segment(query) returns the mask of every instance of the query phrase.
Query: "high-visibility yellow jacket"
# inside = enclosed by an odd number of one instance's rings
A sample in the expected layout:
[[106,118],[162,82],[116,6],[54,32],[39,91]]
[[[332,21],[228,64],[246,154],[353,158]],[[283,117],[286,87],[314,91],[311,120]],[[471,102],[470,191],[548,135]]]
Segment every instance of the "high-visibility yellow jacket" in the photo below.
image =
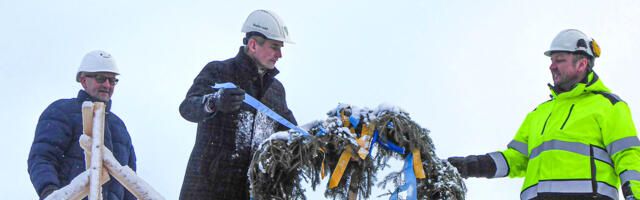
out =
[[558,197],[576,195],[598,196],[605,199],[618,199],[618,189],[622,183],[624,196],[640,199],[640,145],[628,105],[604,86],[595,73],[591,72],[588,76],[586,83],[578,83],[572,91],[556,94],[551,85],[552,99],[540,105],[533,111],[529,113],[519,129],[515,137],[509,144],[506,151],[489,153],[496,165],[495,177],[525,177],[520,199],[546,199],[543,197]]

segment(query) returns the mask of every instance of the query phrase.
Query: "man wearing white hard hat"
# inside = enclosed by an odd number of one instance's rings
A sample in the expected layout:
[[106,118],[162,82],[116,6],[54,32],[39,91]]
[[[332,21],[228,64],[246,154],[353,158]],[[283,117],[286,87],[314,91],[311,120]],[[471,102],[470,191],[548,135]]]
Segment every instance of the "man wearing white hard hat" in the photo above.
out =
[[543,53],[551,59],[550,69],[554,84],[549,84],[551,99],[539,105],[527,115],[512,141],[508,143],[506,150],[480,155],[473,155],[465,157],[452,157],[447,160],[455,166],[463,177],[484,177],[488,178],[505,177],[525,177],[524,182],[519,199],[621,199],[618,194],[620,188],[625,200],[640,199],[640,145],[627,103],[605,86],[603,82],[593,70],[595,58],[600,57],[600,48],[594,40],[578,30],[569,29],[561,32],[553,39],[550,49]]
[[[58,100],[49,105],[41,115],[38,121],[28,160],[28,171],[34,187],[40,198],[43,199],[56,190],[69,184],[72,179],[85,170],[84,152],[80,146],[78,141],[83,129],[81,107],[83,101],[101,102],[105,103],[106,107],[104,138],[104,145],[113,152],[116,159],[123,165],[128,165],[131,169],[136,170],[136,158],[130,136],[123,121],[110,110],[112,104],[111,97],[118,80],[119,71],[112,56],[106,52],[98,50],[90,52],[84,56],[74,79],[81,84],[83,89],[79,91],[76,98]],[[104,200],[130,200],[137,199],[113,178],[102,186],[102,195]]]
[[[182,116],[187,120],[198,124],[196,140],[190,157],[180,195],[180,199],[249,199],[249,184],[247,178],[247,174],[252,155],[258,145],[273,133],[289,129],[269,118],[249,105],[243,103],[245,93],[252,96],[287,120],[295,124],[296,120],[286,104],[284,85],[274,77],[280,72],[275,67],[276,62],[282,57],[281,50],[285,43],[292,43],[289,36],[288,30],[284,23],[275,13],[265,10],[256,10],[248,16],[241,30],[245,35],[243,43],[235,57],[224,61],[212,61],[205,66],[195,79],[179,109]],[[238,88],[216,89],[211,88],[217,83],[227,82],[235,84]]]

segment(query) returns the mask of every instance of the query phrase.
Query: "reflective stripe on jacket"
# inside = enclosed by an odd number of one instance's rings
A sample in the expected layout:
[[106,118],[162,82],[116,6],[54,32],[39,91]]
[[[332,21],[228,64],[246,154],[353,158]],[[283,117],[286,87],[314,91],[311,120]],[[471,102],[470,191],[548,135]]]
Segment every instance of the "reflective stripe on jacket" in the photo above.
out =
[[579,83],[570,91],[558,94],[551,87],[552,99],[540,105],[526,117],[515,137],[509,144],[507,150],[490,154],[497,166],[495,177],[525,177],[520,199],[534,199],[540,196],[556,195],[563,196],[574,194],[596,196],[600,199],[618,199],[618,188],[622,185],[628,184],[635,198],[640,198],[640,145],[628,105],[606,88],[593,71],[587,78],[587,83]]

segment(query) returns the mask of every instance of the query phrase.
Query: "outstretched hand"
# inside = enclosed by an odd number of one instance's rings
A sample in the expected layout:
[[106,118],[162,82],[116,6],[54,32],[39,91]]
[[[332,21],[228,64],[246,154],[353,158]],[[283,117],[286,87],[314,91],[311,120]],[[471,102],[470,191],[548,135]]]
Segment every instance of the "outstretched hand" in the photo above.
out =
[[467,178],[469,177],[467,166],[465,163],[465,158],[463,157],[449,157],[447,160],[450,164],[456,168],[461,176],[466,179]]
[[206,95],[205,98],[206,106],[212,111],[218,111],[227,113],[228,112],[232,112],[238,110],[243,103],[245,91],[239,88],[224,88],[219,90],[211,95]]

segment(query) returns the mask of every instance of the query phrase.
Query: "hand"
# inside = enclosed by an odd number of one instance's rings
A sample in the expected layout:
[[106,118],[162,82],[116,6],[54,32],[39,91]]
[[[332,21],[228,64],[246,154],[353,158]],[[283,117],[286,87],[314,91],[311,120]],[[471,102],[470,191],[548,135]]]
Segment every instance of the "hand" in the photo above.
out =
[[42,191],[40,195],[41,200],[42,199],[44,199],[48,196],[55,191],[59,189],[59,187],[55,185],[47,185]]
[[211,112],[216,111],[226,112],[230,112],[238,110],[243,103],[245,91],[239,88],[224,88],[219,90],[215,93],[204,96],[205,105]]
[[449,157],[447,160],[450,164],[456,168],[461,176],[466,179],[467,178],[469,177],[467,166],[465,162],[465,158],[463,157]]
[[637,200],[634,195],[631,188],[630,183],[631,182],[626,182],[621,186],[623,195],[625,200]]

